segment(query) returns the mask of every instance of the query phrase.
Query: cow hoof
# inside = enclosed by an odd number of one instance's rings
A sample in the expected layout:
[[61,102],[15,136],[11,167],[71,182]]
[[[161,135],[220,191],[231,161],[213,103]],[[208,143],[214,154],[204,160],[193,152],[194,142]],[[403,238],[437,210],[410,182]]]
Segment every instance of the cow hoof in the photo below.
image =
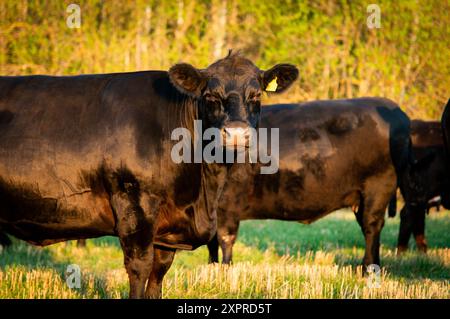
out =
[[145,296],[146,299],[162,299],[162,294],[159,292],[148,292],[150,293],[146,293]]
[[406,252],[408,251],[408,247],[406,246],[398,246],[397,249],[397,256],[401,256],[402,255]]
[[420,253],[425,254],[427,253],[427,246],[425,245],[421,245],[423,246],[418,246],[417,249]]

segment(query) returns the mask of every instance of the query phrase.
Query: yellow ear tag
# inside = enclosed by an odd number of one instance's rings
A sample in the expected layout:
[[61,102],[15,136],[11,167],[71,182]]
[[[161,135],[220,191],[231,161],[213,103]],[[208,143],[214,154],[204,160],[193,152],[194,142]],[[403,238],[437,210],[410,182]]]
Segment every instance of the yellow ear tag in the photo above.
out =
[[265,91],[270,92],[274,92],[276,91],[278,86],[277,81],[277,77],[275,77],[267,86],[265,90]]

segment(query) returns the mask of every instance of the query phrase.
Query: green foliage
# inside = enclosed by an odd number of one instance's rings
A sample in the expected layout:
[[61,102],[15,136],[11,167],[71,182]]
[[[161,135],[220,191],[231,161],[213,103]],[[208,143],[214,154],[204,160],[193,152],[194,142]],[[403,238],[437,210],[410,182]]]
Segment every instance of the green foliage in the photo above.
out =
[[322,3],[317,1],[197,0],[160,1],[156,0],[121,1],[79,0],[81,8],[81,29],[69,29],[65,22],[69,14],[65,11],[71,1],[8,0],[0,2],[0,74],[8,75],[45,73],[58,75],[86,73],[117,72],[151,69],[167,69],[173,63],[184,61],[203,67],[225,54],[229,48],[240,49],[263,69],[280,62],[293,62],[300,67],[300,80],[290,92],[279,97],[270,98],[265,102],[294,101],[365,96],[381,96],[390,98],[399,103],[413,117],[438,119],[448,98],[450,83],[450,28],[447,15],[450,9],[450,3],[446,1],[376,1],[381,10],[381,29],[367,28],[367,1],[330,0]]

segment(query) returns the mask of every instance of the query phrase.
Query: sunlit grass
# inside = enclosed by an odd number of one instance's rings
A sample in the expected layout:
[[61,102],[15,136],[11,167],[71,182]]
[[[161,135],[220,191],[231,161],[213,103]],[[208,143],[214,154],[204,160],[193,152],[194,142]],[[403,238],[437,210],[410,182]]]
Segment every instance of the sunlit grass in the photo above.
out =
[[[308,226],[290,222],[268,221],[250,221],[242,223],[239,240],[234,249],[234,262],[233,266],[207,265],[208,254],[205,246],[192,252],[179,252],[164,282],[163,298],[450,298],[450,260],[449,237],[450,213],[434,214],[427,219],[427,235],[431,249],[426,256],[413,250],[400,258],[395,255],[395,245],[398,228],[398,219],[388,220],[383,234],[381,288],[369,288],[367,284],[368,277],[362,277],[360,264],[364,251],[364,242],[358,227],[350,213],[338,213]],[[37,248],[15,240],[14,246],[0,254],[0,298],[125,298],[128,293],[128,283],[121,250],[116,238],[108,237],[89,241],[86,248],[77,248],[74,242],[58,244],[47,248]],[[65,282],[65,272],[68,264],[77,264],[82,269],[81,289],[70,289]]]

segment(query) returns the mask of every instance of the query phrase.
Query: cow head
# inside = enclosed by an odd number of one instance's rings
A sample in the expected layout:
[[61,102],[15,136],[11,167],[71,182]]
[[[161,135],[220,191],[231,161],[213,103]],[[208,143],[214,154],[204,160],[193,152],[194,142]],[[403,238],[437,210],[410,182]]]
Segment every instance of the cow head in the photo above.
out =
[[249,137],[251,128],[257,128],[261,107],[261,96],[263,91],[278,93],[287,89],[298,77],[298,71],[295,66],[288,64],[279,64],[266,71],[262,71],[249,60],[230,51],[228,56],[214,63],[205,69],[200,70],[188,64],[183,63],[174,65],[169,71],[170,80],[178,90],[199,100],[201,118],[204,123],[204,128],[212,127],[220,129],[224,139],[239,141],[246,141]]

